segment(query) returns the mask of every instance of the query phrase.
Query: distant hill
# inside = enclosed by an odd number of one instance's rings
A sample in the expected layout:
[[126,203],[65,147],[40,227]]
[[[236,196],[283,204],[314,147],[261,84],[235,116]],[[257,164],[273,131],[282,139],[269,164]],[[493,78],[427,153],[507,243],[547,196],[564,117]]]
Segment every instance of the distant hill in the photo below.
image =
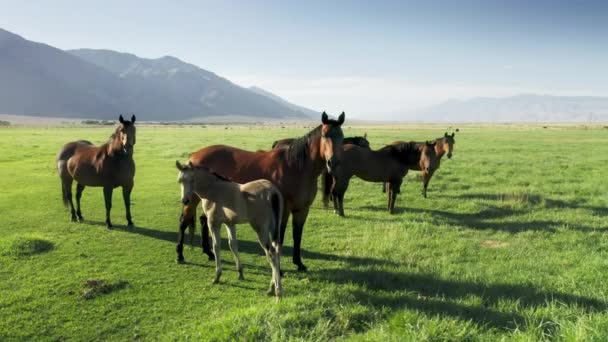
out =
[[608,122],[608,97],[566,96],[537,95],[532,94],[524,94],[515,96],[500,98],[481,97],[462,101],[452,100],[420,110],[410,112],[406,116],[407,120],[417,121],[448,122],[580,122],[595,121]]
[[317,113],[304,108],[290,104],[274,95],[270,96],[238,86],[213,73],[169,56],[156,59],[146,59],[130,54],[106,50],[83,49],[63,51],[45,44],[32,42],[0,28],[0,92],[0,113],[28,115],[107,119],[114,118],[119,113],[134,112],[143,120],[185,120],[210,116],[237,116],[275,118],[307,118],[307,114]]
[[319,114],[319,112],[300,106],[291,103],[276,95],[256,86],[254,86],[247,88],[251,91],[256,93],[270,98],[277,102],[278,102],[296,111],[301,112],[310,117],[316,118]]

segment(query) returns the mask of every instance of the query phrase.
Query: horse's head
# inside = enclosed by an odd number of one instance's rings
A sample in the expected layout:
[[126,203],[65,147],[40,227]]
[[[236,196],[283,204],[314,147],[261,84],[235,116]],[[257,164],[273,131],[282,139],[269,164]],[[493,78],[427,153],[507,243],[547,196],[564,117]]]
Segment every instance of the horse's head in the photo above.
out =
[[455,133],[452,133],[451,135],[446,132],[445,131],[443,139],[441,139],[443,147],[444,152],[447,152],[447,159],[451,159],[455,142]]
[[427,141],[422,146],[420,152],[421,152],[420,159],[420,167],[422,172],[427,174],[433,171],[437,168],[438,159],[435,150],[436,143],[434,140],[433,142]]
[[131,121],[124,120],[122,115],[119,115],[119,121],[120,125],[117,129],[115,134],[121,145],[123,152],[131,155],[133,152],[133,147],[136,142],[136,129],[134,124],[136,119],[135,115],[132,115]]
[[345,119],[345,114],[343,111],[338,118],[338,120],[330,119],[324,111],[322,117],[321,133],[320,152],[321,156],[326,163],[327,171],[331,174],[338,166],[341,160],[343,145],[343,133],[341,127]]
[[183,165],[178,161],[176,161],[176,168],[179,170],[178,181],[181,187],[181,200],[184,205],[189,205],[190,199],[194,192],[195,186],[195,180],[194,169],[190,161],[187,165]]

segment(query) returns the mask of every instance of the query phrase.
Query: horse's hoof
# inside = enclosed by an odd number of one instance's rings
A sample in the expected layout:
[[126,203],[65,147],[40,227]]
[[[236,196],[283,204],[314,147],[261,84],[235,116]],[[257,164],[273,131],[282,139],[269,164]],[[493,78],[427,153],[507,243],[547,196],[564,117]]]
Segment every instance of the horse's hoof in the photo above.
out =
[[81,223],[85,222],[84,221],[84,218],[81,216],[78,217],[78,222]]
[[128,221],[127,226],[128,227],[134,227],[134,223],[132,221]]
[[219,284],[219,279],[214,279],[212,282],[213,285]]
[[305,265],[301,264],[299,264],[297,270],[299,272],[307,272],[307,267]]
[[215,261],[215,256],[212,254],[207,254],[208,258],[208,261]]
[[268,296],[274,296],[275,294],[274,288],[272,288],[268,290],[267,293]]
[[77,222],[77,218],[76,217],[72,217],[71,220],[71,222]]
[[284,272],[283,270],[279,270],[279,273],[280,277],[283,277],[285,273]]

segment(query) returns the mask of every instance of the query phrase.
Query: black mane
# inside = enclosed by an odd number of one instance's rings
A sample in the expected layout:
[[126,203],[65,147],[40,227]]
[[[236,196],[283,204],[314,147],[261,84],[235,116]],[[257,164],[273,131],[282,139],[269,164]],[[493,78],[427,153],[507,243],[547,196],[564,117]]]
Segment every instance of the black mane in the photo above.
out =
[[301,170],[304,164],[307,159],[308,151],[311,139],[313,140],[319,138],[321,134],[321,124],[314,129],[309,132],[303,136],[298,138],[294,138],[289,144],[287,150],[288,161],[297,163],[298,170]]

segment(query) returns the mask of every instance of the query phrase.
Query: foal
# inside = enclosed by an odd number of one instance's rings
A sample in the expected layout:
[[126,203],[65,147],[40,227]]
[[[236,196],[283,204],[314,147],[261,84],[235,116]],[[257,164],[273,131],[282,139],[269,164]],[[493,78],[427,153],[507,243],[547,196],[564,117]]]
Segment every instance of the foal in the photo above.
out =
[[211,232],[216,265],[216,273],[212,283],[218,284],[222,271],[220,254],[220,230],[222,222],[228,229],[229,246],[235,258],[239,279],[243,279],[243,269],[239,257],[236,236],[236,224],[249,222],[257,234],[259,242],[269,260],[272,270],[272,276],[268,295],[274,294],[280,299],[282,292],[282,286],[279,272],[280,268],[280,226],[283,212],[283,198],[279,190],[268,180],[258,180],[242,184],[232,182],[206,169],[199,167],[194,167],[191,162],[184,166],[177,160],[175,165],[179,171],[178,181],[181,185],[183,205],[188,205],[193,193],[201,199],[204,214],[207,218],[207,223]]

